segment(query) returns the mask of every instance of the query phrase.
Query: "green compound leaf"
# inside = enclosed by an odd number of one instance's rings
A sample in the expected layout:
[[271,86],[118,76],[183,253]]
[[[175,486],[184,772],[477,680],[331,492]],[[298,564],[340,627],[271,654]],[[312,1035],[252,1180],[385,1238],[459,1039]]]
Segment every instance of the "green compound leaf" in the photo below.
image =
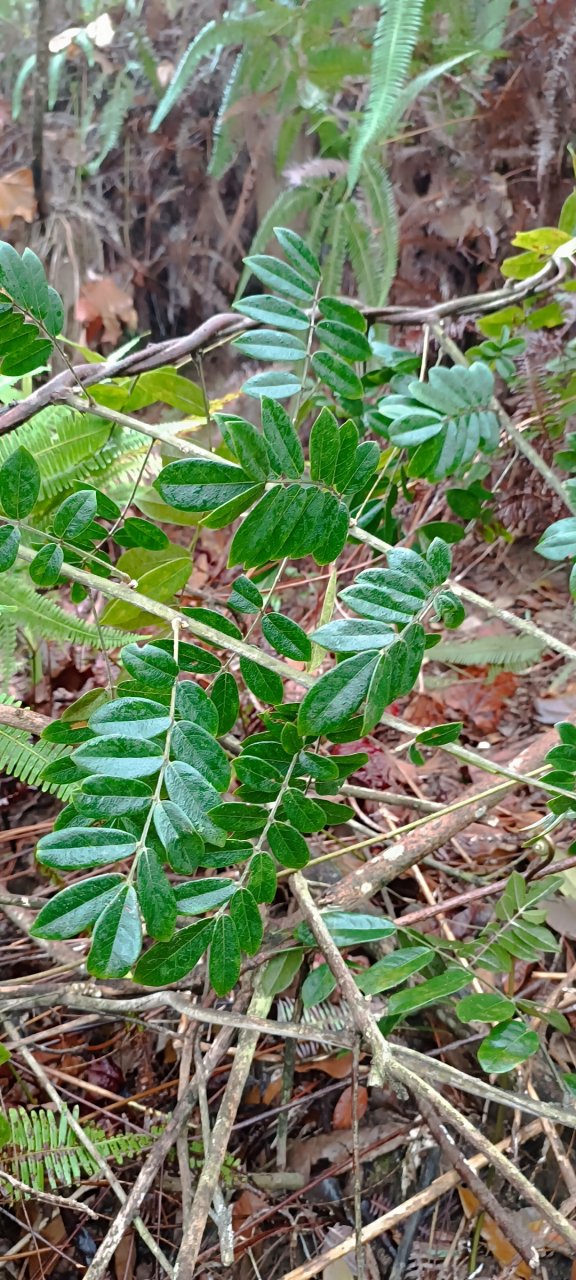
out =
[[291,983],[301,965],[303,957],[303,950],[300,946],[283,951],[269,961],[264,972],[262,983],[262,989],[264,993],[272,997],[284,991]]
[[247,333],[233,341],[232,345],[242,353],[258,360],[267,360],[290,363],[303,360],[306,354],[306,346],[303,341],[290,334],[277,330],[260,330]]
[[357,328],[336,320],[323,320],[318,323],[315,330],[317,338],[337,356],[350,362],[371,360],[372,352],[369,342]]
[[221,906],[229,900],[237,890],[233,880],[222,877],[211,877],[177,885],[175,892],[179,914],[190,915],[198,915]]
[[374,995],[400,984],[413,974],[419,972],[429,964],[432,956],[431,950],[427,947],[414,947],[401,949],[383,957],[368,969],[355,978],[356,984],[365,995]]
[[115,896],[100,915],[94,928],[91,947],[87,960],[87,969],[92,976],[103,978],[120,978],[125,976],[137,961],[142,945],[142,932],[136,892],[132,886],[125,885],[118,890]]
[[21,535],[19,529],[11,525],[7,525],[0,528],[0,573],[4,572],[12,567],[16,559],[20,543]]
[[170,724],[170,716],[163,705],[152,700],[143,698],[120,697],[114,701],[105,703],[93,712],[89,720],[89,727],[97,735],[141,739],[149,739],[165,733]]
[[320,831],[326,824],[326,815],[321,807],[308,797],[303,795],[301,791],[289,787],[284,794],[283,801],[285,813],[290,823],[298,831],[308,834]]
[[441,1001],[460,990],[470,982],[470,973],[461,969],[449,968],[442,974],[433,978],[410,990],[394,993],[390,998],[388,1006],[388,1016],[406,1016],[418,1010]]
[[269,828],[267,837],[270,848],[281,865],[293,870],[300,870],[309,863],[310,856],[306,842],[300,833],[286,823],[274,822]]
[[[221,836],[224,831],[241,836],[250,836],[258,834],[264,829],[268,816],[267,810],[260,805],[237,802],[226,802],[211,808],[209,816]],[[224,842],[224,837],[219,842],[221,846]]]
[[447,724],[439,725],[423,731],[417,735],[416,741],[421,744],[435,746],[447,745],[457,740],[463,728],[463,722],[455,722]]
[[297,393],[301,387],[299,379],[289,372],[275,370],[273,371],[256,374],[245,383],[242,388],[242,393],[260,399],[265,397],[276,400],[288,399]]
[[225,844],[225,833],[211,820],[210,811],[220,804],[220,795],[207,779],[193,767],[183,762],[178,762],[167,765],[164,777],[169,799],[179,806],[187,815],[195,828],[204,840],[219,847]]
[[0,500],[4,512],[10,519],[23,520],[29,515],[36,503],[40,490],[41,476],[38,464],[33,456],[24,448],[20,447],[11,454],[0,469]]
[[311,286],[315,286],[322,276],[319,262],[316,256],[301,237],[293,230],[281,227],[274,227],[274,233],[289,262],[309,281]]
[[230,916],[234,925],[241,948],[249,955],[254,955],[258,950],[262,941],[263,931],[262,922],[255,898],[249,888],[239,888],[230,901]]
[[134,644],[129,644],[122,649],[120,655],[122,663],[130,675],[141,685],[152,693],[170,692],[175,679],[178,673],[178,667],[173,658],[161,648],[153,644],[145,644],[141,646]]
[[275,613],[269,613],[264,616],[261,623],[263,634],[270,644],[276,651],[284,656],[300,661],[309,662],[311,657],[311,643],[305,632],[290,618],[284,615]]
[[148,934],[159,942],[169,941],[174,932],[177,913],[177,906],[175,892],[167,877],[157,852],[153,847],[144,847],[138,860],[137,891],[138,902],[145,922]]
[[240,575],[234,582],[231,594],[227,602],[230,607],[240,612],[249,614],[256,613],[263,607],[264,603],[263,597],[253,582],[244,575]]
[[214,737],[218,734],[219,718],[217,709],[213,701],[197,683],[188,680],[177,683],[176,700],[176,711],[183,721],[192,722],[200,727],[210,735]]
[[254,481],[237,466],[230,463],[193,458],[169,463],[153,484],[167,504],[180,510],[208,512],[241,496],[253,488]]
[[493,1029],[482,1043],[478,1051],[478,1062],[487,1073],[503,1074],[518,1065],[537,1052],[540,1046],[537,1033],[530,1030],[521,1022],[512,1020],[498,1025]]
[[378,651],[370,650],[344,660],[338,666],[321,677],[316,684],[305,696],[301,705],[297,725],[299,733],[303,736],[324,733],[336,728],[357,710],[367,692],[371,677],[379,658]]
[[229,672],[223,672],[217,676],[211,689],[210,698],[216,710],[218,718],[218,734],[222,736],[230,732],[234,726],[238,717],[240,706],[239,693],[235,678]]
[[157,834],[165,850],[172,869],[179,874],[192,874],[200,864],[204,850],[204,842],[194,828],[190,819],[181,807],[172,801],[165,800],[154,805],[153,820]]
[[64,830],[56,831],[42,837],[37,846],[37,855],[40,862],[47,866],[62,870],[70,870],[100,866],[126,858],[135,852],[137,841],[133,836],[119,829],[71,827]]
[[311,971],[307,976],[302,985],[302,1000],[304,1008],[308,1009],[317,1005],[329,998],[336,986],[336,980],[333,976],[328,964],[324,963]]
[[200,921],[177,932],[169,942],[155,945],[141,957],[134,972],[134,982],[156,987],[169,985],[186,977],[198,963],[211,941],[214,928],[214,921],[209,919]]
[[556,522],[549,526],[545,531],[535,549],[540,554],[545,558],[557,561],[576,555],[576,517],[567,517]]
[[456,1006],[456,1013],[461,1022],[468,1023],[475,1021],[484,1022],[499,1022],[508,1021],[514,1017],[515,1009],[514,1002],[498,994],[486,993],[475,993],[459,1001]]
[[262,483],[268,479],[271,473],[268,451],[264,439],[252,424],[240,418],[228,420],[228,432],[232,442],[235,453],[243,469],[253,480]]
[[37,916],[31,931],[32,936],[52,940],[59,940],[75,937],[93,925],[103,910],[113,898],[123,881],[119,874],[109,874],[85,880],[61,891],[44,906]]
[[93,521],[97,513],[97,496],[94,490],[84,489],[70,495],[60,506],[54,517],[53,528],[56,535],[69,541],[79,536]]
[[80,789],[74,792],[74,806],[82,816],[94,820],[110,820],[130,814],[147,813],[152,799],[152,788],[145,783],[137,779],[113,778],[95,774],[83,779]]
[[227,916],[222,916],[215,922],[210,951],[209,970],[209,976],[211,984],[217,995],[224,996],[232,989],[238,980],[241,962],[241,950],[237,932],[233,921]]
[[251,893],[257,903],[271,903],[274,899],[276,893],[277,881],[276,872],[273,860],[267,852],[259,852],[254,854],[252,858],[246,887]]
[[261,666],[251,659],[240,656],[240,670],[247,687],[259,700],[276,705],[282,702],[283,694],[283,683],[280,675]]
[[337,395],[347,400],[362,400],[363,390],[360,380],[352,368],[338,356],[331,353],[317,352],[311,356],[311,363],[319,379],[323,382]]
[[215,738],[197,723],[183,720],[175,725],[172,735],[171,748],[174,758],[196,768],[217,791],[226,791],[230,781],[230,766],[225,752]]
[[253,274],[268,287],[290,299],[310,305],[314,296],[314,288],[294,267],[268,255],[253,255],[244,259],[245,266],[250,268]]
[[310,473],[312,481],[322,481],[330,486],[333,482],[341,443],[341,435],[335,417],[325,406],[311,428],[309,445]]
[[[394,922],[384,917],[379,917],[353,912],[327,911],[322,913],[322,917],[337,947],[349,947],[390,937],[396,930]],[[306,946],[316,946],[314,936],[306,924],[299,924],[295,931],[295,936]]]
[[78,747],[72,754],[72,761],[82,769],[109,777],[132,779],[148,777],[157,773],[163,764],[163,748],[154,741],[141,740],[130,737],[108,735],[103,737],[96,737]]
[[311,639],[325,649],[338,653],[356,653],[365,650],[379,649],[392,644],[397,637],[392,628],[374,621],[349,619],[333,621],[319,628],[312,633]]
[[57,545],[49,543],[39,550],[29,567],[30,576],[33,582],[41,588],[48,588],[54,586],[58,579],[64,559],[63,550]]
[[263,396],[261,409],[263,433],[267,443],[271,464],[277,474],[297,480],[304,470],[304,456],[298,436],[286,411],[273,399]]
[[340,299],[327,296],[322,296],[318,302],[318,307],[323,317],[328,320],[335,320],[350,326],[360,333],[366,333],[367,321],[360,311],[354,306],[348,303],[344,303]]
[[282,329],[291,330],[306,330],[310,327],[308,317],[293,304],[272,295],[256,295],[241,302],[232,303],[233,309],[263,324],[272,324]]

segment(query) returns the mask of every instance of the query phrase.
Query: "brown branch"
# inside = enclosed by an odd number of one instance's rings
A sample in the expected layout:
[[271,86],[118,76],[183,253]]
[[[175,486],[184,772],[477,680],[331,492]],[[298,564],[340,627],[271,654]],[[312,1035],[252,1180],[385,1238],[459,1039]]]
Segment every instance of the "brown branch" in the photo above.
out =
[[[200,1176],[187,1227],[184,1234],[176,1266],[177,1280],[192,1280],[210,1208],[218,1183],[222,1166],[228,1147],[230,1136],[259,1037],[259,1032],[244,1030],[239,1036],[237,1049],[216,1122],[212,1131],[210,1151],[205,1150],[203,1170]],[[261,975],[258,975],[257,985],[249,1007],[249,1014],[257,1018],[264,1017],[270,1008],[272,997],[264,994],[260,988]]]
[[366,1000],[359,991],[314,902],[303,874],[298,872],[290,879],[295,896],[323,954],[340,986],[351,1013],[355,1028],[363,1035],[365,1043],[372,1053],[372,1065],[368,1083],[382,1085],[386,1080],[410,1090],[418,1100],[428,1100],[445,1121],[451,1124],[466,1140],[489,1157],[490,1161],[509,1183],[516,1188],[528,1203],[536,1206],[544,1219],[576,1250],[576,1230],[506,1157],[498,1153],[494,1147],[470,1121],[431,1086],[423,1077],[400,1062],[382,1034]]
[[44,716],[25,707],[19,707],[0,705],[0,723],[9,727],[24,730],[37,736],[41,734],[44,728],[52,722],[52,718]]
[[[116,1217],[107,1235],[101,1244],[85,1275],[85,1280],[99,1280],[105,1273],[117,1246],[128,1228],[135,1219],[141,1205],[171,1147],[174,1145],[181,1130],[187,1124],[198,1097],[197,1083],[194,1079],[176,1107],[170,1121],[153,1146],[129,1195]],[[205,1059],[204,1066],[207,1077],[216,1068],[231,1042],[234,1029],[223,1026]],[[247,996],[242,991],[235,1001],[235,1010],[246,1008]]]
[[48,212],[44,183],[43,160],[43,146],[44,114],[46,110],[48,94],[49,51],[48,28],[48,0],[37,0],[36,54],[32,138],[32,161],[31,166],[34,185],[34,190],[39,218],[44,221]]
[[[439,848],[501,801],[501,793],[482,799],[480,812],[474,796],[485,790],[485,784],[481,783],[470,789],[470,804],[436,819],[432,816],[427,824],[393,844],[330,888],[324,896],[321,904],[340,909],[348,908],[366,900],[404,871],[408,870],[426,856]],[[546,754],[558,741],[557,732],[553,730],[539,736],[518,752],[506,767],[525,773],[538,769],[544,762]]]
[[[442,1196],[459,1184],[461,1178],[455,1170],[440,1175],[427,1189],[418,1192],[402,1204],[395,1207],[363,1228],[361,1238],[362,1244],[366,1244],[405,1221],[411,1214],[436,1202]],[[310,1280],[331,1263],[351,1252],[352,1239],[349,1238],[286,1274],[282,1280]],[[518,1143],[522,1144],[533,1139],[541,1132],[540,1123],[536,1121],[521,1130],[517,1136]],[[469,1162],[470,1167],[475,1170],[485,1168],[489,1162],[485,1156],[480,1154],[472,1157]],[[496,1150],[504,1151],[512,1146],[512,1138],[508,1137],[497,1144]]]
[[538,1255],[534,1245],[529,1239],[527,1234],[514,1215],[504,1207],[472,1168],[469,1161],[462,1155],[453,1139],[427,1100],[419,1099],[419,1109],[433,1137],[457,1172],[463,1182],[467,1183],[483,1210],[488,1213],[520,1256],[534,1269],[538,1269]]

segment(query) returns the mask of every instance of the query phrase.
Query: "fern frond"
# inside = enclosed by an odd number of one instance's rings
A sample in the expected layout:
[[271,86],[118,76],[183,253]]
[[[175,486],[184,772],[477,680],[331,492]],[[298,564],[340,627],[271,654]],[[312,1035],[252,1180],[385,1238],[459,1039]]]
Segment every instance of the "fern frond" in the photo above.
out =
[[150,126],[150,132],[154,132],[175,104],[187,85],[200,61],[219,47],[225,47],[249,45],[253,42],[263,40],[281,32],[284,36],[288,36],[297,19],[296,15],[276,5],[267,10],[242,17],[226,14],[221,22],[211,21],[205,25],[186,50],[166,91],[155,113]]
[[441,641],[434,649],[432,660],[460,666],[483,666],[498,667],[516,674],[520,674],[539,661],[544,647],[538,640],[527,636],[507,636],[503,635],[463,641],[451,640]]
[[385,141],[386,136],[390,136],[396,130],[400,120],[408,108],[423,91],[435,80],[450,70],[460,62],[473,56],[477,51],[469,48],[465,53],[457,55],[441,63],[433,65],[412,79],[399,93],[386,124],[386,135],[383,130],[380,135],[380,140]]
[[226,116],[231,107],[238,98],[242,90],[248,61],[247,51],[242,51],[235,60],[231,75],[225,87],[214,129],[213,142],[213,149],[207,171],[209,175],[217,179],[221,178],[229,167],[236,155],[237,145],[232,135],[231,121]]
[[380,18],[377,26],[372,53],[370,94],[364,120],[351,156],[348,186],[348,191],[352,190],[358,179],[362,159],[368,146],[379,137],[385,136],[394,112],[396,101],[404,84],[419,31],[424,0],[382,0]]
[[346,239],[348,254],[355,273],[360,298],[368,305],[377,305],[379,294],[380,265],[378,252],[373,241],[373,233],[354,204],[350,200],[343,203],[343,212],[346,229]]
[[96,174],[107,155],[117,144],[120,136],[125,116],[132,106],[134,99],[134,82],[126,73],[121,72],[117,75],[112,94],[102,109],[99,126],[100,144],[100,150],[98,154],[86,167],[87,172],[92,175]]
[[[75,1186],[85,1177],[90,1178],[99,1172],[99,1166],[71,1128],[66,1113],[56,1118],[52,1111],[40,1109],[28,1112],[22,1106],[9,1109],[10,1134],[0,1155],[0,1187],[3,1193],[14,1199],[22,1199],[22,1192],[16,1190],[7,1182],[2,1185],[2,1168],[30,1187],[31,1192],[44,1190],[46,1179],[51,1190],[56,1192],[58,1185]],[[120,1164],[126,1159],[134,1158],[151,1146],[160,1130],[156,1127],[149,1133],[125,1133],[107,1137],[103,1130],[95,1126],[86,1125],[85,1130],[103,1160],[113,1160]],[[79,1107],[74,1107],[72,1114],[74,1119],[79,1121]]]
[[345,213],[345,202],[341,202],[331,211],[330,222],[330,250],[323,266],[322,285],[322,293],[330,296],[337,295],[341,289],[343,269],[346,256],[347,238],[347,223]]
[[17,665],[16,645],[17,641],[17,623],[14,613],[1,611],[0,616],[0,672],[2,693],[8,693],[10,680],[16,669]]
[[360,180],[362,192],[366,201],[372,230],[378,233],[380,256],[380,276],[378,284],[378,296],[376,305],[383,305],[387,298],[391,284],[396,272],[398,256],[398,222],[396,206],[389,176],[385,169],[376,159],[365,157],[363,162]]
[[[262,220],[250,247],[249,254],[253,255],[263,252],[273,235],[274,226],[286,226],[299,213],[314,207],[319,199],[320,193],[316,187],[303,187],[282,191],[277,199]],[[250,266],[245,266],[242,272],[235,297],[235,301],[239,301],[243,294],[251,274]]]
[[335,201],[334,187],[328,186],[322,194],[317,204],[310,214],[307,242],[314,255],[319,255],[323,238],[330,221]]
[[[44,639],[81,645],[88,645],[94,648],[100,648],[98,631],[95,625],[80,618],[74,613],[67,613],[55,600],[40,595],[20,572],[5,572],[0,578],[0,603],[17,606],[19,612],[15,615],[18,627],[26,627]],[[113,649],[140,638],[127,632],[108,627],[101,627],[106,648]]]
[[[12,728],[0,723],[0,770],[28,784],[56,794],[59,799],[66,800],[70,793],[72,784],[49,783],[40,779],[40,775],[46,766],[56,761],[70,749],[64,745],[39,740],[32,744],[28,733],[24,730]],[[0,694],[0,704],[11,706],[20,706],[19,702],[11,696]]]

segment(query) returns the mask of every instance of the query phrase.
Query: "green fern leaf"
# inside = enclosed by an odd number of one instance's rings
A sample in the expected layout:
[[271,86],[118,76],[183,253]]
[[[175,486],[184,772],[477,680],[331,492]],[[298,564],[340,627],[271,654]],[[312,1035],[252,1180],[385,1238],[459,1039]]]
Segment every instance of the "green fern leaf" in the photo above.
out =
[[[68,747],[40,740],[32,744],[29,735],[26,731],[9,727],[0,723],[0,771],[5,771],[11,776],[25,782],[30,786],[38,786],[44,791],[54,792],[61,800],[67,800],[71,790],[71,784],[60,785],[41,781],[40,776],[45,767],[57,760],[68,751]],[[9,695],[0,694],[0,704],[19,707],[20,703]]]
[[[43,1190],[46,1176],[51,1190],[55,1192],[59,1184],[70,1185],[79,1183],[85,1176],[92,1177],[99,1172],[99,1166],[70,1127],[66,1114],[60,1116],[58,1127],[53,1112],[41,1110],[28,1112],[22,1106],[9,1109],[8,1120],[11,1132],[0,1155],[0,1187],[3,1194],[15,1200],[29,1197],[2,1180],[2,1171],[9,1172],[34,1190]],[[125,1133],[107,1137],[103,1130],[93,1125],[85,1125],[85,1132],[104,1161],[114,1160],[121,1165],[127,1159],[133,1159],[149,1148],[162,1128],[155,1125],[150,1133]],[[79,1107],[75,1107],[71,1115],[79,1121]]]
[[2,682],[2,692],[7,694],[9,687],[9,682],[17,667],[16,645],[17,641],[17,622],[15,613],[1,611],[0,616],[0,674]]
[[231,75],[224,90],[214,130],[213,143],[213,149],[208,168],[208,173],[216,179],[220,179],[232,163],[237,151],[237,144],[234,139],[230,120],[225,118],[232,106],[238,99],[242,91],[249,60],[247,51],[243,51],[235,60]]
[[382,165],[375,159],[365,157],[362,165],[361,178],[361,187],[369,212],[373,230],[379,233],[380,266],[377,305],[383,305],[386,301],[391,284],[396,272],[398,256],[398,219],[392,187],[388,174]]
[[206,24],[186,50],[177,68],[174,76],[155,113],[150,126],[150,132],[154,132],[174,105],[184,90],[201,59],[219,47],[241,46],[270,37],[280,32],[287,37],[294,28],[298,16],[276,4],[268,10],[240,18],[227,14],[220,23],[213,20]]
[[396,102],[408,73],[413,50],[418,36],[424,0],[382,0],[380,18],[377,26],[372,55],[371,72],[371,86],[368,104],[363,123],[351,157],[348,184],[349,192],[356,186],[363,156],[371,143],[386,135],[394,115]]
[[119,139],[125,117],[133,104],[134,98],[134,81],[124,73],[120,72],[117,76],[112,94],[104,106],[101,113],[99,129],[100,139],[100,152],[86,167],[88,173],[92,175],[97,173],[102,163],[111,150],[115,147]]
[[323,267],[322,288],[323,294],[330,296],[337,295],[341,289],[343,269],[346,256],[348,226],[345,211],[345,203],[341,202],[331,211],[330,224],[330,251]]
[[545,646],[536,639],[528,636],[512,636],[498,635],[463,641],[451,640],[441,641],[435,648],[430,660],[461,666],[489,666],[520,674],[538,662]]
[[337,202],[335,198],[336,188],[338,188],[338,200],[343,194],[344,185],[341,179],[337,184],[327,186],[310,215],[307,242],[313,253],[318,257],[325,232],[330,223],[334,207]]
[[[32,633],[45,639],[100,648],[97,626],[80,618],[76,614],[66,612],[55,601],[46,596],[41,596],[20,572],[6,572],[0,578],[0,604],[17,605],[18,611],[17,615],[5,615],[16,617],[18,626],[28,628]],[[125,631],[102,626],[103,637],[107,648],[112,649],[141,638]]]
[[348,201],[343,204],[343,213],[346,230],[346,240],[349,257],[353,267],[362,301],[369,305],[377,305],[380,291],[379,283],[380,275],[378,256],[373,247],[371,231],[352,202]]
[[[249,252],[250,256],[263,252],[273,235],[274,226],[286,226],[299,213],[312,208],[317,204],[320,194],[317,188],[311,186],[291,189],[282,192],[264,217],[251,244]],[[236,292],[235,301],[239,301],[243,294],[252,273],[250,266],[244,266]]]

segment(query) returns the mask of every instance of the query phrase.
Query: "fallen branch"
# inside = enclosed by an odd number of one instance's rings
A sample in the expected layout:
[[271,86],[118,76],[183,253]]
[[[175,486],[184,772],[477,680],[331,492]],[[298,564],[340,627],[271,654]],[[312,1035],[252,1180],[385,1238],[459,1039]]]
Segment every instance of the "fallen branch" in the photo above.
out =
[[312,898],[306,881],[300,871],[292,877],[291,883],[295,896],[323,954],[348,1004],[356,1030],[360,1032],[372,1054],[372,1064],[368,1082],[381,1086],[387,1081],[410,1090],[418,1100],[428,1100],[445,1121],[453,1125],[466,1140],[489,1157],[490,1161],[506,1180],[531,1204],[537,1207],[543,1218],[576,1250],[576,1230],[504,1155],[497,1152],[495,1148],[471,1122],[421,1077],[398,1060],[380,1030],[367,1002],[358,989]]
[[[187,1124],[198,1097],[197,1081],[193,1079],[187,1091],[179,1101],[168,1124],[150,1150],[138,1177],[86,1272],[84,1280],[101,1280],[120,1241],[138,1213],[139,1208],[171,1148],[175,1143],[181,1130]],[[205,1058],[204,1066],[207,1077],[213,1072],[231,1043],[234,1029],[223,1026]],[[241,992],[234,1004],[238,1011],[247,1003],[246,993]]]
[[[460,1175],[453,1170],[440,1176],[425,1190],[419,1191],[402,1204],[395,1207],[363,1228],[361,1236],[361,1243],[366,1244],[405,1221],[411,1214],[434,1203],[461,1182]],[[286,1274],[282,1280],[310,1280],[330,1264],[351,1253],[352,1236]],[[519,1132],[516,1139],[520,1145],[538,1136],[541,1131],[540,1121],[536,1121],[527,1126]],[[486,1167],[490,1162],[484,1155],[480,1154],[472,1157],[468,1163],[471,1169],[476,1171]],[[504,1151],[513,1146],[513,1138],[507,1137],[495,1146],[495,1150]]]
[[[93,1219],[98,1219],[102,1216],[88,1206],[77,1201],[74,1195],[67,1197],[39,1190],[21,1181],[6,1170],[2,1170],[0,1174],[0,1183],[7,1182],[13,1187],[25,1193],[27,1197],[32,1196],[35,1201],[39,1200],[57,1207],[63,1207],[75,1209]],[[82,1187],[82,1192],[86,1189]]]
[[[21,1046],[19,1052],[29,1068],[40,1082],[60,1114],[66,1115],[68,1124],[97,1165],[101,1173],[122,1205],[128,1200],[124,1189],[90,1138],[51,1083],[42,1066],[25,1046]],[[134,1217],[134,1224],[143,1241],[171,1280],[174,1274],[172,1266],[140,1217]],[[7,1020],[5,1026],[13,1040],[19,1039],[17,1029]]]
[[467,1183],[484,1211],[489,1214],[520,1256],[534,1269],[538,1269],[539,1263],[538,1252],[525,1231],[516,1218],[508,1211],[471,1167],[469,1161],[462,1155],[453,1139],[427,1100],[421,1099],[419,1103],[420,1111],[432,1135],[458,1174],[463,1182]]
[[[210,1208],[217,1186],[233,1126],[259,1037],[259,1031],[244,1030],[240,1034],[236,1053],[216,1122],[212,1131],[210,1151],[205,1151],[204,1162],[193,1203],[187,1229],[184,1234],[175,1269],[176,1280],[192,1280]],[[270,1008],[272,997],[264,994],[260,988],[261,978],[259,974],[256,988],[249,1007],[249,1014],[258,1019],[265,1016]]]
[[[483,784],[477,784],[475,788],[470,788],[469,804],[443,816],[431,817],[427,824],[391,845],[327,890],[321,904],[340,909],[350,907],[371,897],[382,887],[447,842],[501,800],[500,792],[481,801],[482,813],[478,811],[478,796],[484,789]],[[525,774],[542,766],[548,752],[559,740],[555,729],[536,738],[515,755],[509,766],[502,766],[503,771]],[[399,720],[398,729],[413,733],[415,727]],[[396,725],[397,718],[385,716],[384,723]],[[490,767],[497,771],[499,767],[490,763]]]

